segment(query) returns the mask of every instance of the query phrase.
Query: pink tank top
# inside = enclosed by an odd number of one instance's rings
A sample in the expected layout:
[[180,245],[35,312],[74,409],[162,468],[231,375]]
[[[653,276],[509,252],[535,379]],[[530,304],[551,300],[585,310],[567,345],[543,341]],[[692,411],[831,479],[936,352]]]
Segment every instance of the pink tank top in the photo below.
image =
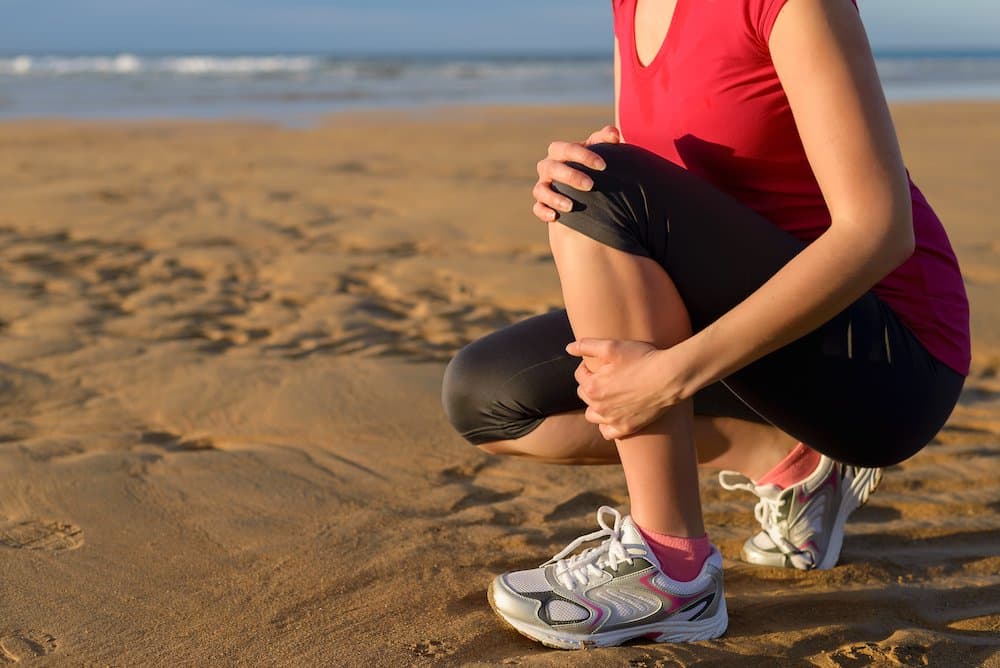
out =
[[[831,217],[806,156],[788,102],[769,55],[768,44],[771,29],[786,0],[679,0],[667,35],[657,56],[644,68],[639,61],[634,44],[635,0],[613,0],[621,60],[620,124],[624,138],[696,173],[803,241],[812,242],[831,225]],[[940,220],[911,180],[916,249],[912,257],[872,288],[935,357],[964,376],[969,374],[971,352],[968,303],[957,260]]]

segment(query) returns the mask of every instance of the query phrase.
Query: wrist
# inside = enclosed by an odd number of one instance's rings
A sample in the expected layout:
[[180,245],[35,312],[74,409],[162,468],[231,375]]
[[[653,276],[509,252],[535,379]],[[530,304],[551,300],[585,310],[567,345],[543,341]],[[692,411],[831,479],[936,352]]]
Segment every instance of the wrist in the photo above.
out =
[[658,350],[655,354],[655,362],[657,377],[663,380],[658,402],[663,408],[672,406],[693,396],[696,391],[696,370],[690,362],[690,357],[684,347],[684,342],[670,348]]
[[713,376],[715,371],[712,365],[712,356],[706,353],[706,347],[704,339],[700,333],[672,347],[661,352],[670,358],[668,374],[671,379],[668,394],[674,403],[692,398],[696,393],[716,380]]

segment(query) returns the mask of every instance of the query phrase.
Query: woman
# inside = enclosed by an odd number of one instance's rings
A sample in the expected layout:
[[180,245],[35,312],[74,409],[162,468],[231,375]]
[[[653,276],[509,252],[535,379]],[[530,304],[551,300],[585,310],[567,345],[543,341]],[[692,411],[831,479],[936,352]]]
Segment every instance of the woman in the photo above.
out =
[[[952,411],[970,366],[968,307],[959,268],[941,224],[906,171],[857,8],[847,0],[615,0],[616,125],[597,132],[584,144],[554,142],[538,167],[534,213],[546,223],[566,307],[495,332],[463,348],[446,370],[443,393],[446,413],[463,436],[486,451],[567,463],[619,462],[623,465],[632,509],[628,518],[607,507],[598,510],[599,531],[582,537],[539,569],[505,574],[493,581],[488,594],[495,611],[520,632],[547,645],[568,648],[614,645],[639,636],[658,641],[693,641],[721,636],[727,625],[720,556],[704,532],[696,465],[735,469],[722,475],[723,486],[755,492],[762,531],[744,544],[744,560],[800,568],[831,568],[839,558],[844,522],[880,481],[880,468],[902,461],[928,444]],[[586,541],[602,543],[573,555]]]

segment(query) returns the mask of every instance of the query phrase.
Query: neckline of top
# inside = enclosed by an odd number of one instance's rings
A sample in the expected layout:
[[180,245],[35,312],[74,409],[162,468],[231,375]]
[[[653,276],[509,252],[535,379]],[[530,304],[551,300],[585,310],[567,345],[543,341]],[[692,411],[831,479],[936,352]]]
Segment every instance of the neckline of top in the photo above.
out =
[[631,57],[636,69],[640,72],[647,73],[655,71],[666,55],[678,22],[678,17],[681,11],[681,7],[685,0],[676,0],[667,30],[662,41],[652,59],[648,63],[643,64],[638,53],[636,34],[636,19],[638,0],[631,3],[631,15],[630,19],[631,33]]

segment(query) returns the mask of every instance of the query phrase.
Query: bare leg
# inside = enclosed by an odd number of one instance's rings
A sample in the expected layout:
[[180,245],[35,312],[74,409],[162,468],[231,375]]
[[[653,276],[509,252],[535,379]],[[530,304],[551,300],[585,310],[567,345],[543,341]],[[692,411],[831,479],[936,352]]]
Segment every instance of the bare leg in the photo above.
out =
[[[759,479],[785,457],[798,441],[772,426],[731,418],[718,418],[695,416],[694,435],[699,465],[707,468],[736,470],[753,479]],[[586,421],[582,410],[550,416],[532,432],[516,440],[499,441],[481,446],[483,450],[491,454],[530,458],[544,463],[575,465],[621,464],[616,444],[603,438],[596,426]]]
[[797,444],[798,440],[773,426],[731,418],[716,418],[696,417],[695,432],[699,464],[705,467],[718,470],[725,469],[737,471],[754,480],[761,478],[783,460]]
[[[691,330],[685,306],[666,272],[654,261],[615,250],[558,223],[549,224],[550,243],[559,274],[568,315],[576,337],[616,338],[648,341],[659,347],[670,347],[690,336]],[[664,534],[696,537],[704,534],[701,510],[693,435],[694,421],[691,402],[687,401],[669,409],[659,418],[639,432],[617,442],[617,448],[629,491],[632,515],[640,526]],[[596,369],[599,361],[587,358],[588,367]]]

